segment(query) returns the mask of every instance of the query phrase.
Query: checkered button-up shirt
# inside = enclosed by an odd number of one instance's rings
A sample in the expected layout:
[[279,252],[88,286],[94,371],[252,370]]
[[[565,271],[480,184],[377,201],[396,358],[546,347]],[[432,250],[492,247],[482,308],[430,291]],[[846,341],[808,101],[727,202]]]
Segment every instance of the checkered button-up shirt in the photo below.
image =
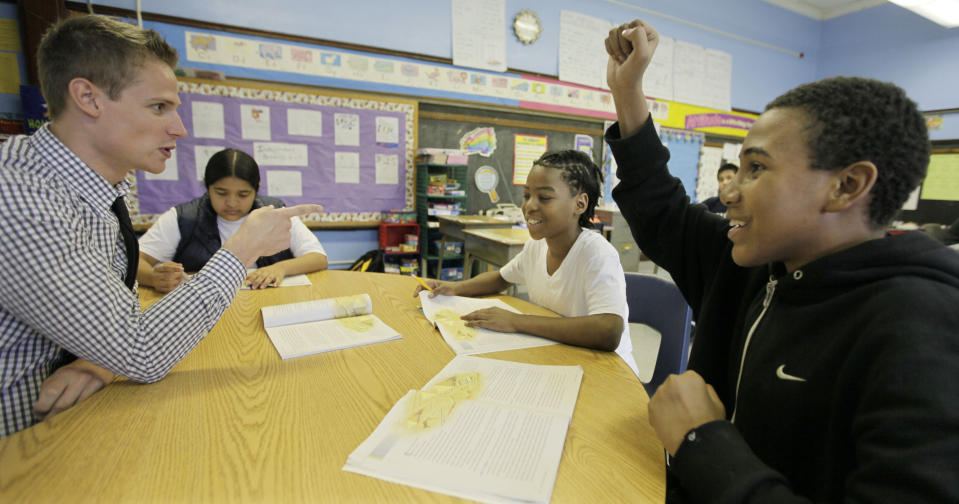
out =
[[34,424],[32,409],[43,380],[55,370],[68,352],[138,382],[152,382],[160,379],[202,339],[229,305],[246,275],[244,265],[230,252],[220,249],[198,275],[145,311],[141,311],[137,295],[123,284],[127,261],[117,219],[110,209],[112,202],[129,189],[124,181],[114,187],[84,163],[45,127],[31,136],[14,136],[0,146],[0,269],[4,276],[0,286],[0,438]]

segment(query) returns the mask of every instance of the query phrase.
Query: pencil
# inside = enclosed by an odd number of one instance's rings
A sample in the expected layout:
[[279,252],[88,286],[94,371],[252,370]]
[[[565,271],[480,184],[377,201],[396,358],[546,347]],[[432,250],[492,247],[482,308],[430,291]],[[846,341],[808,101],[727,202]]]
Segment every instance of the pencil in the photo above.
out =
[[433,291],[433,290],[424,280],[417,276],[412,277],[425,289],[429,291]]

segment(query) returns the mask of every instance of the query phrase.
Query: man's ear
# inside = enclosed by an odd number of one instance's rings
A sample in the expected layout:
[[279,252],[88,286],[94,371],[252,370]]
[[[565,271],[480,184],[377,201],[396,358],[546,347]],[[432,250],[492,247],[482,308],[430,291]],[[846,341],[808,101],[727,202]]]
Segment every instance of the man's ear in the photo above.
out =
[[870,161],[860,161],[849,165],[836,172],[832,190],[825,207],[824,211],[836,212],[843,211],[862,201],[868,201],[868,196],[877,179],[878,173],[877,167]]
[[78,77],[71,80],[68,85],[68,100],[78,109],[84,114],[93,118],[99,117],[102,112],[103,100],[108,99],[100,88],[85,78]]

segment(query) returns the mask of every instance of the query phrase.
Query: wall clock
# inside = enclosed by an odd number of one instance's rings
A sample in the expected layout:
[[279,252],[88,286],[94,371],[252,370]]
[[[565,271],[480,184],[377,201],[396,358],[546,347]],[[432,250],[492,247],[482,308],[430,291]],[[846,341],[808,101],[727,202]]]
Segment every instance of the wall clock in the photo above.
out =
[[514,32],[517,38],[523,43],[528,45],[533,43],[539,38],[542,28],[539,20],[536,14],[527,9],[516,14],[513,25]]

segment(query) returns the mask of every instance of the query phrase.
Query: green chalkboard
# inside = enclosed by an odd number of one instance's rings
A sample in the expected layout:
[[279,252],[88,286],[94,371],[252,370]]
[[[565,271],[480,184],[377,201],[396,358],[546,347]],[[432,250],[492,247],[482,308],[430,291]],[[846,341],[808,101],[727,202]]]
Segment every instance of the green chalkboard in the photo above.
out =
[[496,110],[472,108],[454,105],[419,102],[418,148],[460,149],[462,139],[478,128],[492,128],[496,139],[496,148],[487,156],[477,153],[469,155],[466,213],[473,214],[495,206],[488,195],[475,187],[473,175],[479,167],[490,166],[498,173],[497,192],[501,203],[514,203],[518,206],[522,205],[523,185],[513,185],[514,155],[514,135],[534,135],[547,137],[547,149],[551,151],[577,148],[577,134],[581,143],[591,143],[593,160],[601,165],[603,122],[597,119],[575,118]]

